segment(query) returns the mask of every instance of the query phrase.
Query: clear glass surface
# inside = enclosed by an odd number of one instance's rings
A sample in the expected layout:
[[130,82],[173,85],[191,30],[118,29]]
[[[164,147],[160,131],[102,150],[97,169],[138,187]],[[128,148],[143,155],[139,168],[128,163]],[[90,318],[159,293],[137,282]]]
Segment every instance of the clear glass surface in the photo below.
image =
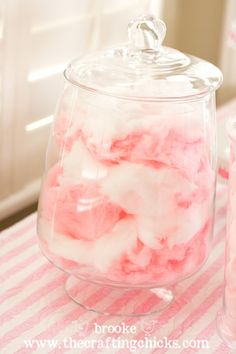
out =
[[229,193],[228,197],[227,220],[226,248],[225,259],[225,279],[224,296],[223,311],[218,316],[218,326],[220,334],[225,341],[231,348],[236,349],[236,118],[234,117],[227,121],[227,130],[230,142],[229,178]]
[[[174,50],[164,49],[161,45],[165,32],[165,26],[162,21],[155,21],[151,16],[132,21],[129,27],[130,45],[123,51],[116,50],[108,51],[103,55],[73,62],[65,72],[66,84],[56,110],[46,156],[46,167],[41,190],[38,215],[38,234],[41,249],[47,258],[60,268],[70,274],[66,287],[67,293],[77,302],[89,309],[89,304],[82,298],[79,283],[87,280],[97,293],[97,288],[112,288],[112,298],[125,296],[132,299],[135,290],[136,304],[128,310],[114,310],[109,313],[137,315],[158,311],[174,299],[173,286],[199,269],[208,256],[212,233],[216,174],[216,145],[215,90],[221,82],[221,75],[218,69],[195,58],[194,63],[200,64],[193,67],[192,62],[187,56]],[[140,308],[140,303],[149,296],[158,300],[151,308]],[[103,313],[110,312],[105,309],[90,308]],[[195,78],[189,81],[185,78]]]
[[157,102],[129,101],[87,92],[72,84],[68,84],[59,103],[55,117],[47,152],[46,169],[41,192],[38,217],[38,233],[42,250],[53,263],[77,277],[104,284],[125,287],[162,287],[175,283],[197,271],[207,257],[212,231],[215,185],[215,112],[214,95],[209,95],[195,102]]
[[160,100],[175,100],[200,97],[208,93],[216,90],[220,85],[222,81],[222,75],[219,69],[212,64],[199,58],[186,54],[182,53],[175,49],[162,46],[166,30],[165,25],[162,20],[157,20],[151,16],[142,16],[131,21],[128,27],[128,32],[129,42],[114,48],[109,48],[102,52],[93,53],[83,58],[75,59],[68,67],[65,72],[66,79],[72,83],[90,91],[102,93],[111,96],[133,99]]

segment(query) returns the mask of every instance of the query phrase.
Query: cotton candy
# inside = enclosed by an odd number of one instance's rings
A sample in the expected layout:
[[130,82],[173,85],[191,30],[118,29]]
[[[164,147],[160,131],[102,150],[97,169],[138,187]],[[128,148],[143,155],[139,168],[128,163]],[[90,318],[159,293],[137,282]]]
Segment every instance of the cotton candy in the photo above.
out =
[[50,167],[45,176],[40,201],[39,235],[45,251],[59,266],[63,265],[67,269],[73,269],[73,274],[92,275],[96,278],[126,284],[162,284],[174,282],[185,277],[199,269],[208,254],[208,239],[212,229],[212,208],[214,197],[214,173],[205,141],[204,130],[200,120],[187,104],[174,109],[160,103],[158,110],[150,110],[150,105],[125,101],[119,104],[111,97],[97,100],[92,95],[89,102],[82,102],[80,107],[75,106],[72,117],[68,114],[68,109],[64,107],[53,127],[53,139],[59,150],[58,163]]
[[39,221],[39,231],[41,235],[49,235],[46,239],[49,250],[56,255],[82,264],[91,265],[96,269],[105,273],[115,260],[120,259],[121,255],[130,250],[135,243],[136,239],[136,230],[134,221],[130,218],[125,219],[117,222],[113,230],[109,233],[104,233],[102,237],[93,242],[86,240],[76,240],[72,238],[68,238],[68,234],[57,233],[52,229],[50,224],[44,220]]

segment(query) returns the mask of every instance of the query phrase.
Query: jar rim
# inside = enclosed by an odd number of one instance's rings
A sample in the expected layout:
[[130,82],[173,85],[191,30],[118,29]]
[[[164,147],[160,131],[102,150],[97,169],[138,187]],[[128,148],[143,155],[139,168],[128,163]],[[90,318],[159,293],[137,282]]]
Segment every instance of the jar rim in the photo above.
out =
[[183,96],[169,96],[163,97],[133,96],[123,95],[118,93],[114,93],[92,87],[79,82],[69,77],[67,74],[68,67],[63,72],[64,77],[67,82],[85,91],[87,91],[93,94],[98,95],[106,96],[115,98],[128,101],[132,101],[153,102],[185,102],[198,101],[207,96],[213,94],[222,83],[223,79],[220,80],[217,87],[213,86],[209,86],[208,89],[195,93]]

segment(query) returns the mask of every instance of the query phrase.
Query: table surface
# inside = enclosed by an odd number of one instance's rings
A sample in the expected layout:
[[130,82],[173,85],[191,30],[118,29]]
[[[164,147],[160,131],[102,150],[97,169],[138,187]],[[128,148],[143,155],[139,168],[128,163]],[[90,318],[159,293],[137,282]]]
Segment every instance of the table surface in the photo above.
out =
[[[141,341],[147,339],[160,339],[166,348],[158,349],[135,349],[134,353],[177,353],[188,354],[197,352],[201,354],[208,353],[231,353],[217,334],[216,321],[216,316],[222,306],[224,260],[224,247],[225,225],[227,191],[225,186],[218,184],[214,236],[213,246],[208,260],[199,272],[190,278],[180,283],[177,288],[175,301],[159,314],[142,318],[109,317],[86,311],[69,299],[64,290],[64,284],[67,276],[49,262],[41,253],[38,247],[36,232],[36,214],[33,214],[9,228],[0,233],[0,354],[47,353],[55,354],[64,353],[130,353],[132,350],[111,348],[107,349],[73,349],[74,340],[83,344],[87,341],[102,340],[101,347],[106,345],[106,338],[114,335],[108,333],[104,334],[95,333],[95,325],[119,325],[123,324],[135,326],[136,334],[115,334],[115,337],[126,340],[125,345],[131,346],[134,340]],[[217,118],[220,123],[236,109],[236,100],[233,100],[217,111]],[[102,301],[110,306],[108,298],[100,298],[89,293],[92,303]],[[184,348],[184,340],[193,341],[188,343],[199,347],[199,349]],[[178,340],[179,348],[168,348],[171,340]],[[70,349],[65,347],[63,340],[71,338],[69,343]],[[197,342],[207,340],[208,348],[202,348],[202,342]],[[27,349],[26,344],[33,346]],[[37,345],[41,345],[41,349],[37,349]]]
[[[217,333],[215,317],[222,306],[224,252],[225,218],[227,192],[225,186],[218,185],[214,236],[213,247],[208,260],[200,271],[195,275],[179,284],[174,302],[160,313],[154,316],[137,318],[111,317],[103,316],[87,311],[69,299],[64,290],[66,275],[47,261],[38,248],[36,232],[36,214],[33,214],[1,233],[0,238],[0,279],[1,283],[0,294],[0,354],[25,353],[105,353],[131,353],[126,349],[73,349],[73,342],[67,343],[72,348],[68,349],[61,345],[62,341],[70,337],[79,341],[98,339],[104,342],[109,334],[102,334],[95,333],[95,323],[99,325],[117,325],[122,323],[136,326],[136,334],[119,334],[120,338],[129,341],[127,345],[131,344],[131,339],[142,340],[146,337],[150,339],[155,337],[163,340],[178,339],[179,348],[145,349],[137,349],[135,353],[230,353],[229,349],[223,344]],[[189,349],[183,347],[183,340],[207,340],[209,348]],[[50,340],[54,339],[56,348],[48,348],[52,343],[47,342],[45,348],[37,349],[37,344],[46,342],[30,342],[33,347],[27,349],[24,340],[33,340]],[[106,299],[97,297],[93,301],[106,301]]]

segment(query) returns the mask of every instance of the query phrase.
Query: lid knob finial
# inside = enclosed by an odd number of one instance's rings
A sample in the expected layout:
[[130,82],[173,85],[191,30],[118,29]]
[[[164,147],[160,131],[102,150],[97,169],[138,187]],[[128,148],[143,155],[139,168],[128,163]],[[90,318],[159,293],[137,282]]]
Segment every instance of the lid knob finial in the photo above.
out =
[[156,52],[160,51],[162,42],[163,42],[166,32],[166,27],[165,23],[161,20],[154,17],[150,15],[141,16],[131,21],[128,26],[128,33],[130,44],[131,50]]

